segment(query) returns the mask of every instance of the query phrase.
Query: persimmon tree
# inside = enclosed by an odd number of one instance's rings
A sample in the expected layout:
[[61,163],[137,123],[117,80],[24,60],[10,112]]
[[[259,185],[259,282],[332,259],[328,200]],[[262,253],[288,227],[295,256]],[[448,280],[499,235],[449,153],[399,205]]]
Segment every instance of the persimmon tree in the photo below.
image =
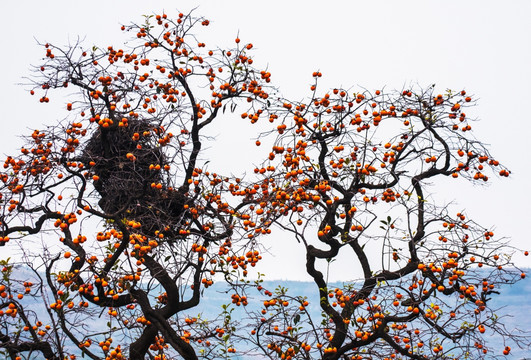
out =
[[[58,359],[81,354],[92,359],[149,358],[164,359],[165,353],[178,354],[181,358],[216,357],[234,351],[230,339],[231,326],[224,315],[210,321],[187,317],[182,313],[198,305],[202,291],[211,285],[215,274],[220,273],[228,280],[247,276],[247,266],[253,266],[262,258],[255,246],[255,237],[268,232],[268,220],[257,221],[249,195],[258,191],[255,187],[246,188],[238,179],[208,171],[201,156],[205,129],[223,113],[233,111],[236,106],[259,114],[269,98],[270,73],[254,68],[250,54],[253,44],[238,41],[232,49],[210,48],[196,38],[192,29],[210,24],[208,20],[181,13],[173,20],[164,14],[145,17],[145,24],[122,26],[122,30],[134,36],[127,48],[84,48],[81,43],[64,48],[44,43],[45,58],[32,77],[32,93],[45,105],[55,95],[65,102],[66,119],[31,134],[19,155],[7,158],[2,175],[2,212],[0,217],[2,242],[20,242],[26,265],[22,283],[15,273],[19,263],[6,262],[1,288],[3,325],[0,347],[14,359],[23,354]],[[44,320],[21,304],[22,298],[48,302]],[[107,316],[107,326],[98,326],[92,319]],[[42,248],[31,242],[41,235]],[[235,303],[248,302],[244,296]]]
[[[255,329],[254,343],[273,358],[372,359],[480,359],[510,354],[509,342],[504,348],[492,348],[484,334],[496,334],[523,346],[530,346],[525,334],[505,329],[490,304],[491,298],[503,292],[502,285],[515,283],[526,275],[511,264],[512,248],[492,230],[494,224],[479,225],[463,211],[452,213],[449,205],[440,205],[432,184],[461,187],[470,183],[485,184],[492,174],[507,177],[510,173],[489,152],[483,143],[471,135],[473,120],[465,113],[475,102],[465,91],[437,93],[434,86],[415,90],[360,92],[337,89],[319,93],[318,83],[321,73],[315,71],[311,94],[306,102],[285,101],[275,112],[280,122],[274,135],[275,145],[259,172],[269,171],[270,193],[275,196],[264,204],[267,214],[285,215],[289,221],[277,223],[284,232],[300,242],[306,253],[306,271],[313,281],[322,314],[317,316],[307,309],[309,300],[280,288],[273,300],[265,301]],[[328,282],[329,271],[339,271],[344,283],[335,285]],[[350,268],[328,266],[339,257],[348,260]],[[360,280],[348,281],[356,278],[356,269],[363,274]]]
[[[17,243],[21,250],[17,259],[4,259],[0,287],[0,349],[11,358],[73,359],[80,355],[94,359],[226,358],[251,355],[275,359],[415,359],[486,358],[510,353],[509,341],[526,346],[529,339],[505,328],[488,301],[503,292],[502,284],[513,283],[526,276],[511,264],[511,246],[492,230],[493,224],[482,226],[470,219],[465,211],[452,212],[452,206],[440,205],[433,185],[451,180],[455,186],[486,182],[494,174],[506,177],[510,173],[489,152],[483,143],[472,136],[472,120],[463,112],[475,101],[463,91],[438,94],[433,87],[396,91],[360,91],[336,89],[320,93],[317,71],[307,100],[297,102],[281,98],[270,84],[271,73],[253,67],[252,44],[237,40],[233,49],[210,48],[196,37],[199,27],[210,25],[206,19],[180,14],[173,19],[164,14],[146,17],[144,24],[123,26],[121,30],[134,35],[127,48],[84,48],[81,43],[65,47],[43,44],[46,57],[34,72],[30,91],[40,102],[65,101],[65,119],[31,134],[19,155],[7,157],[1,177],[1,245]],[[224,116],[236,116],[238,121],[263,122],[269,131],[257,133],[256,145],[273,144],[252,177],[240,178],[225,175],[230,169],[211,170],[202,154],[209,128]],[[245,280],[250,268],[261,259],[261,239],[273,229],[284,238],[298,242],[306,255],[306,271],[313,281],[318,305],[281,287],[273,293],[257,281]],[[247,321],[236,322],[226,304],[215,319],[188,316],[216,280],[225,281],[228,301],[239,307],[249,305]],[[329,265],[340,257],[349,257],[351,269],[340,268],[343,285],[329,283],[327,272],[339,270]],[[495,332],[509,342],[504,349],[492,348],[485,339]],[[44,310],[35,310],[36,302],[43,304]]]

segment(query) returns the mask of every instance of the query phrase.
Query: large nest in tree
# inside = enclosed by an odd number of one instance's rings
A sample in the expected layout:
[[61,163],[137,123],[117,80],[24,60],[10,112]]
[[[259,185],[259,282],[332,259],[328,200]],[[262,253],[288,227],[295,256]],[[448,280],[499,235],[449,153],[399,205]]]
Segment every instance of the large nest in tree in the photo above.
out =
[[[94,174],[99,176],[99,180],[94,182],[94,187],[101,197],[98,204],[105,213],[114,214],[119,212],[120,216],[138,221],[142,224],[142,231],[147,235],[154,235],[154,231],[172,232],[180,221],[183,211],[184,197],[179,191],[168,188],[160,170],[152,169],[158,165],[162,168],[166,163],[166,158],[161,147],[157,146],[155,130],[148,122],[140,120],[129,121],[128,127],[101,128],[95,132],[84,150],[83,156],[85,164],[91,161],[96,163],[91,169]],[[162,188],[152,187],[152,183],[161,184]]]

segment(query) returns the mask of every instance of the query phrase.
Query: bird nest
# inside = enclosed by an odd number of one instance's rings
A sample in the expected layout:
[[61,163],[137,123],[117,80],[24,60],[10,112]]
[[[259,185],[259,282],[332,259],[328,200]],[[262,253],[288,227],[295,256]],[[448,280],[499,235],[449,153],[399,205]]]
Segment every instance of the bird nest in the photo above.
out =
[[[99,193],[100,197],[98,204],[104,213],[141,222],[143,234],[154,236],[156,230],[168,232],[177,227],[182,215],[185,198],[182,193],[169,187],[161,171],[156,169],[157,164],[162,168],[166,163],[166,157],[162,149],[157,142],[157,129],[147,122],[140,120],[129,121],[128,127],[101,128],[93,134],[84,151],[83,155],[85,163],[92,162],[96,163],[91,168],[92,173],[100,178],[94,182],[95,190]],[[151,186],[160,183],[158,187]]]

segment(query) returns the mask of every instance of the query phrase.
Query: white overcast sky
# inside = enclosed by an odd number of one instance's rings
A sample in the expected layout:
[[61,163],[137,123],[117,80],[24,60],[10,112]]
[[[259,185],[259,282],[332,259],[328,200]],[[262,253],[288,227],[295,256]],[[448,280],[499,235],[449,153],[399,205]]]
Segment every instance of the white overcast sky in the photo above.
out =
[[[2,27],[0,65],[2,80],[0,91],[0,118],[2,129],[0,133],[0,155],[11,153],[22,144],[16,136],[63,118],[56,110],[65,108],[60,99],[51,99],[56,104],[40,105],[36,97],[30,97],[24,87],[17,85],[27,75],[31,64],[38,64],[44,54],[35,41],[65,45],[81,36],[87,45],[121,47],[121,23],[141,22],[143,14],[160,13],[164,10],[169,16],[198,7],[194,14],[207,17],[212,23],[206,44],[213,47],[231,44],[237,33],[243,42],[252,42],[256,49],[254,57],[257,64],[268,65],[273,81],[285,96],[297,100],[307,96],[313,70],[320,70],[323,74],[323,85],[327,87],[400,89],[411,84],[426,86],[434,83],[441,92],[448,88],[458,90],[465,89],[479,99],[478,106],[470,112],[482,120],[474,126],[476,137],[491,145],[492,153],[514,172],[509,179],[494,179],[489,187],[468,187],[464,190],[450,189],[447,201],[458,198],[458,202],[478,223],[495,225],[498,234],[511,237],[515,246],[531,250],[529,233],[531,193],[531,162],[528,155],[531,132],[531,118],[526,109],[531,101],[531,1],[455,1],[395,1],[291,1],[287,0],[253,1],[165,1],[161,0],[141,1],[29,1],[1,1]],[[298,258],[300,266],[287,273],[274,270],[272,264],[299,252],[277,233],[269,239],[276,257],[261,268],[271,278],[305,279],[302,253]],[[231,139],[223,155],[229,159],[240,143],[248,145],[250,134],[236,137],[219,130],[219,140]],[[232,170],[230,161],[223,162],[222,151],[216,150],[216,161],[228,172]],[[529,267],[531,259],[522,257],[515,258],[520,266]]]

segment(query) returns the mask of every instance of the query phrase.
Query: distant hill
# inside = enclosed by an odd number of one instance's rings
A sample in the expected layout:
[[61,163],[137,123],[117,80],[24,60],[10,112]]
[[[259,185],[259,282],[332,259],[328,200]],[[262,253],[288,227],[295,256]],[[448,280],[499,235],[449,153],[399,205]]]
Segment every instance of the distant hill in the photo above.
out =
[[[501,318],[509,330],[518,328],[527,332],[531,335],[531,280],[528,278],[511,286],[503,287],[501,296],[494,296],[489,304],[492,308],[497,309],[496,314]],[[222,312],[222,305],[231,303],[231,293],[224,282],[220,281],[205,290],[203,297],[199,305],[183,315],[197,317],[200,313],[202,318],[213,319]],[[308,282],[284,280],[270,280],[262,283],[263,288],[273,291],[279,286],[288,288],[288,294],[307,297],[310,305],[306,308],[318,318],[321,312],[319,305],[319,298],[315,284]],[[265,297],[253,290],[249,295],[254,299],[244,310],[243,306],[238,307],[234,306],[233,319],[245,320],[246,315],[245,311],[260,311]],[[511,355],[501,358],[512,360],[531,359],[531,349],[521,350],[510,344],[512,348]],[[90,325],[93,330],[101,327],[102,330],[106,328],[107,316],[104,316],[100,319],[94,318]],[[501,338],[494,336],[490,338],[490,345],[495,348],[503,349],[503,343]],[[35,302],[35,306],[32,310],[36,311],[42,318],[46,318],[42,304]],[[25,304],[26,308],[32,308],[31,304]],[[340,284],[330,284],[330,286],[337,286]],[[241,359],[237,356],[233,358]]]
[[[515,285],[503,287],[501,296],[497,295],[493,296],[489,304],[493,309],[498,309],[496,313],[503,321],[506,325],[506,328],[511,330],[516,328],[528,332],[531,337],[531,280],[528,278],[518,282]],[[320,314],[319,301],[315,284],[307,282],[276,280],[266,281],[262,284],[264,288],[273,291],[276,287],[281,286],[289,289],[289,294],[295,295],[306,296],[310,303],[309,310],[318,316]],[[190,315],[197,316],[198,313],[202,313],[205,318],[213,317],[220,312],[222,304],[230,303],[230,296],[226,292],[227,290],[224,284],[220,282],[209,288],[199,306],[193,309]],[[510,360],[531,360],[531,349],[519,349],[511,345],[512,350],[510,355],[502,358]],[[495,348],[502,349],[504,346],[501,337],[492,336],[490,339],[490,345]],[[250,302],[246,310],[255,310],[260,308],[261,302]],[[235,317],[239,315],[245,315],[241,308],[235,308]]]

